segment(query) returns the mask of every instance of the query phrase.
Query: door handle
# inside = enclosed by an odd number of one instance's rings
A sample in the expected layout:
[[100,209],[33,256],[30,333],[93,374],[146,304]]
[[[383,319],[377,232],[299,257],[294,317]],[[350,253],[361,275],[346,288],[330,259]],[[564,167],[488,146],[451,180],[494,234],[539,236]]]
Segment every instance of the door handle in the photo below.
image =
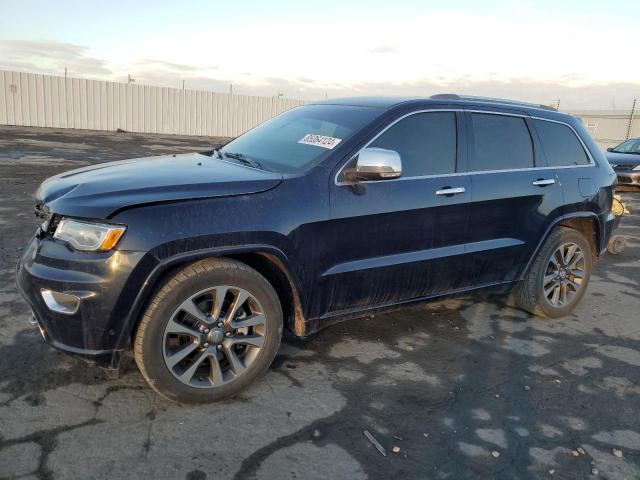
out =
[[545,186],[555,184],[555,179],[539,179],[533,182],[533,185],[538,186]]
[[449,187],[445,187],[445,188],[436,191],[435,194],[438,195],[452,195],[464,193],[467,191],[464,187],[457,187],[453,188]]

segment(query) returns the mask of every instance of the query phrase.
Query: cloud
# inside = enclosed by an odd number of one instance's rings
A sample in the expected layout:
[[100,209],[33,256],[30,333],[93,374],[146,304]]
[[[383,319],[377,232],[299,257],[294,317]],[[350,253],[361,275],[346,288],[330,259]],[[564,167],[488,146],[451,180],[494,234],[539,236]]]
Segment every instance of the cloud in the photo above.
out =
[[368,53],[373,54],[390,54],[397,53],[401,51],[398,47],[390,45],[382,45],[372,48],[368,49]]
[[196,72],[202,70],[214,70],[220,68],[216,65],[197,66],[177,63],[176,63],[155,59],[144,59],[134,63],[135,66],[144,67],[149,67],[157,69],[164,69],[172,71],[185,72]]
[[[7,40],[0,42],[0,68],[61,75],[67,66],[69,76],[125,81],[129,73],[137,83],[176,88],[182,88],[183,79],[186,88],[223,92],[228,92],[231,83],[236,94],[275,96],[279,90],[287,97],[310,100],[359,95],[426,96],[444,92],[517,99],[550,105],[560,99],[562,109],[614,108],[629,109],[634,97],[640,97],[640,83],[631,81],[589,81],[585,75],[571,70],[550,80],[533,79],[526,76],[518,76],[508,79],[502,78],[498,70],[488,69],[486,75],[480,78],[472,71],[456,71],[447,62],[434,62],[435,70],[416,80],[392,80],[368,81],[365,73],[361,81],[316,78],[301,71],[290,77],[284,74],[280,76],[261,75],[259,69],[249,74],[242,74],[242,68],[236,71],[219,69],[216,65],[199,65],[195,63],[181,63],[149,56],[123,64],[114,64],[104,59],[91,56],[85,46],[62,42]],[[369,50],[378,53],[391,53],[392,45],[382,45]],[[393,59],[392,54],[384,59]]]
[[106,76],[112,73],[105,60],[86,55],[87,47],[68,43],[49,41],[3,40],[0,43],[0,67],[11,69],[24,70],[42,73],[63,73],[66,67],[69,75],[85,76],[89,75]]

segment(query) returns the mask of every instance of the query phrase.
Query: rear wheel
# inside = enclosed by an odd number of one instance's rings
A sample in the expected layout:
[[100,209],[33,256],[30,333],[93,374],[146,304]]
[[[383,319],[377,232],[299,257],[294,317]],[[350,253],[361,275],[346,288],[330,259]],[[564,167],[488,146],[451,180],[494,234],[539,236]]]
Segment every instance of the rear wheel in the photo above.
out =
[[580,232],[566,227],[558,227],[549,236],[538,253],[521,283],[516,288],[514,294],[518,306],[536,315],[549,318],[557,318],[566,315],[572,311],[585,293],[590,277],[592,269],[592,254],[590,244]]
[[282,312],[276,293],[264,277],[246,265],[229,259],[209,259],[188,266],[179,272],[157,292],[142,319],[135,338],[134,350],[136,362],[144,377],[157,392],[169,399],[184,403],[199,403],[219,400],[234,395],[258,378],[268,369],[278,349],[282,333]]

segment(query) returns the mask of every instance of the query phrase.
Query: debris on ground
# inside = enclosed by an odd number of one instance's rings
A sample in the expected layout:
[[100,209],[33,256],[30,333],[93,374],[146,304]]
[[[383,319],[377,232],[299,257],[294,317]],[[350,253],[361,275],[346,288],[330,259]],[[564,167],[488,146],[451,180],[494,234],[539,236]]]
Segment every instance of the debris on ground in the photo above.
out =
[[403,439],[403,438],[396,435],[394,435],[393,438],[397,440],[402,441]]
[[618,458],[623,458],[623,454],[622,450],[614,448],[612,451],[614,456]]
[[597,468],[592,468],[591,471],[592,475],[597,476],[598,476],[599,472]]
[[392,449],[392,452],[397,454],[398,453],[400,452],[400,447],[396,446],[395,445]]
[[312,434],[314,438],[319,438],[320,436],[321,435],[319,430],[317,429],[315,429]]
[[577,450],[580,454],[585,455],[586,453],[584,449],[582,447],[578,447]]
[[573,456],[577,457],[579,456],[579,452],[576,450],[574,450],[571,452]]
[[494,458],[496,458],[500,457],[500,452],[496,451],[492,451],[491,454]]
[[429,438],[430,436],[430,434],[428,433],[423,433],[423,435],[425,438]]
[[527,391],[531,390],[531,387],[527,385],[526,385],[523,387],[525,391]]
[[547,472],[551,475],[554,475],[555,473],[555,469],[551,469]]
[[554,378],[553,383],[560,384],[561,382],[562,381],[558,379],[555,379]]
[[385,448],[379,443],[371,433],[367,430],[363,431],[366,437],[374,446],[379,452],[381,454],[386,457],[387,455]]

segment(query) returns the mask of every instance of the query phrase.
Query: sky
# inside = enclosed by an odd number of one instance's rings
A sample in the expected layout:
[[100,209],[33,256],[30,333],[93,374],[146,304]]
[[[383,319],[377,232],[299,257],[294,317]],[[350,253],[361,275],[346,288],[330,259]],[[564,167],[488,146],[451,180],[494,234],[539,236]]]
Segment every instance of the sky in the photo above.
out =
[[640,63],[638,59],[640,8],[639,0],[556,0],[412,1],[287,0],[257,1],[138,1],[0,0],[0,69],[64,75],[65,66],[69,76],[125,81],[129,74],[138,83],[176,87],[227,92],[232,84],[234,93],[314,99],[356,95],[430,95],[436,93],[456,93],[503,97],[552,104],[559,100],[561,109],[630,109],[633,98],[640,97]]

